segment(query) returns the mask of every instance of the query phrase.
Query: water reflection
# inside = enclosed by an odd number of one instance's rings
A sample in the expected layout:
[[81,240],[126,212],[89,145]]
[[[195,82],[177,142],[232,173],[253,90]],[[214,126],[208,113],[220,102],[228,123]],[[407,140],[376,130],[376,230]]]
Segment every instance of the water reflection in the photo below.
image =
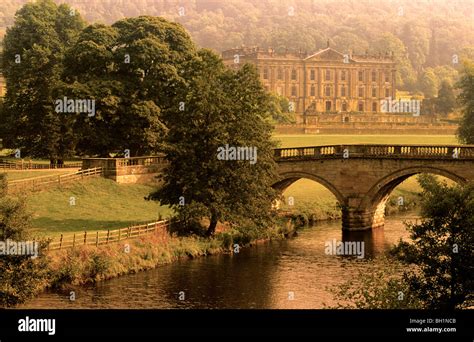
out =
[[[91,286],[76,289],[76,301],[69,301],[69,292],[62,293],[46,292],[24,306],[30,308],[322,308],[324,304],[334,304],[331,294],[327,291],[327,287],[333,287],[355,277],[358,270],[375,262],[372,258],[386,250],[400,238],[409,237],[400,219],[388,219],[384,228],[380,228],[369,232],[341,232],[340,222],[322,223],[299,232],[298,236],[290,240],[271,242],[244,249],[236,255],[220,255],[182,261],[152,270],[110,280]],[[361,259],[351,256],[326,255],[325,250],[325,243],[334,239],[340,241],[364,241],[365,257]]]

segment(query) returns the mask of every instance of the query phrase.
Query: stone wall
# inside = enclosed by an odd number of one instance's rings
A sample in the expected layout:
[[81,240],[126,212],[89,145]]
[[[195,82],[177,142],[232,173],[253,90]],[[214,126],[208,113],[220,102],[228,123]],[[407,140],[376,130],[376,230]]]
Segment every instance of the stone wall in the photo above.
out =
[[158,183],[159,181],[156,177],[166,165],[166,163],[163,156],[158,156],[154,157],[143,157],[121,158],[84,158],[82,161],[82,169],[101,167],[105,178],[111,179],[119,183]]
[[338,122],[340,123],[322,123],[315,125],[306,125],[302,124],[288,125],[277,125],[275,128],[275,134],[362,134],[383,134],[400,135],[409,134],[414,135],[418,134],[427,135],[455,135],[458,127],[457,125],[435,124],[409,124],[387,123],[348,122],[344,123]]

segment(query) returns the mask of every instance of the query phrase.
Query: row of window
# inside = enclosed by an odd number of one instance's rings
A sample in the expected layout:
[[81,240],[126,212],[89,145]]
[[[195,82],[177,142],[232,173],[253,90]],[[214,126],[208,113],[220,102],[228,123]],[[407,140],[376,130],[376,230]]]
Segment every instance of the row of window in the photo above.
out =
[[[330,86],[326,86],[324,89],[324,96],[333,96],[333,88]],[[346,90],[348,88],[344,86],[341,86],[339,96],[343,97],[347,96]],[[298,88],[297,86],[292,86],[291,89],[291,96],[294,97],[298,96],[297,92]],[[365,89],[364,87],[359,87],[358,90],[358,97],[365,97],[364,95]],[[377,94],[378,88],[374,86],[371,90],[371,94],[374,98],[378,97]],[[310,96],[316,96],[316,87],[311,85],[310,90]],[[385,98],[390,97],[391,88],[385,88]]]
[[[333,111],[332,101],[326,101],[325,104],[325,110],[328,112]],[[363,102],[359,102],[357,106],[357,110],[360,112],[364,112],[365,111],[364,104]],[[343,112],[347,112],[348,110],[348,106],[346,102],[343,102],[341,105],[341,111]],[[372,112],[378,112],[378,104],[377,102],[373,102],[372,105]]]
[[[324,80],[328,81],[332,80],[332,70],[326,69],[324,73]],[[284,80],[284,73],[282,68],[277,68],[277,80]],[[290,76],[291,80],[297,80],[298,72],[296,69],[292,69]],[[344,70],[340,70],[340,81],[346,81],[347,77],[347,72]],[[316,70],[311,68],[309,75],[310,80],[316,80]],[[358,71],[358,81],[364,82],[365,74],[363,71]],[[371,81],[376,83],[377,79],[377,71],[371,71]],[[264,67],[263,72],[263,79],[269,79],[269,69]],[[385,82],[390,82],[390,73],[383,73]],[[382,74],[382,72],[379,73]]]

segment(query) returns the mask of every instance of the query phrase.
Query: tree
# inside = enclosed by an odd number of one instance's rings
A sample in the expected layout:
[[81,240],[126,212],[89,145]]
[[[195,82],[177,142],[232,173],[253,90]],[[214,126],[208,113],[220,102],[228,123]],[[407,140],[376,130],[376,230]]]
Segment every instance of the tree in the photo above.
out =
[[457,86],[461,91],[458,97],[458,102],[463,108],[463,116],[460,123],[458,131],[458,136],[463,143],[470,144],[474,144],[474,63],[471,61],[466,61],[459,81]]
[[431,68],[427,68],[422,74],[419,81],[419,86],[422,92],[424,93],[425,97],[432,98],[436,96],[438,91],[438,81],[436,76]]
[[394,59],[397,65],[396,80],[397,87],[404,89],[409,89],[413,88],[416,82],[416,74],[407,55],[407,51],[405,46],[401,40],[391,33],[386,33],[374,42],[372,48],[374,53],[386,54],[387,52],[393,53]]
[[[212,236],[219,221],[227,222],[233,225],[247,225],[264,226],[270,222],[269,210],[276,193],[271,187],[275,174],[275,166],[272,155],[271,128],[269,123],[268,98],[259,80],[255,69],[247,65],[237,72],[226,69],[218,56],[207,50],[201,50],[191,69],[193,74],[184,100],[184,106],[168,116],[166,123],[168,130],[164,144],[169,166],[164,170],[163,185],[158,191],[150,195],[151,199],[160,200],[161,204],[169,205],[178,212],[178,216],[186,221],[199,222],[206,217],[209,221],[206,234]],[[246,147],[257,153],[252,160],[236,160],[235,156],[218,154],[227,147]]]
[[[4,141],[7,147],[20,149],[23,155],[29,155],[35,157],[47,157],[53,160],[62,159],[74,153],[74,141],[71,141],[73,134],[70,120],[54,111],[54,98],[52,92],[59,82],[63,69],[64,52],[67,46],[73,43],[84,24],[80,16],[67,5],[58,6],[51,0],[41,0],[34,3],[28,3],[17,12],[14,25],[6,31],[2,59],[2,70],[7,82],[7,90],[5,98],[5,106],[2,116],[2,129]],[[67,143],[64,145],[66,135]]]
[[436,106],[438,111],[445,115],[446,115],[452,112],[456,104],[456,98],[454,94],[453,88],[448,81],[443,81],[440,88],[436,102]]
[[[44,287],[46,276],[46,267],[44,258],[39,249],[40,255],[36,259],[32,259],[30,255],[0,255],[0,305],[5,306],[13,306],[23,302],[31,298]],[[26,201],[23,199],[17,199],[7,196],[7,189],[6,174],[0,174],[0,240],[3,243],[7,241],[19,242],[26,241],[31,237],[29,231],[31,227],[30,222],[31,217],[26,208]]]
[[397,247],[396,251],[400,259],[415,266],[417,270],[405,272],[404,280],[422,303],[423,307],[433,309],[447,309],[464,308],[474,305],[474,239],[474,189],[473,185],[455,186],[450,186],[446,183],[440,183],[432,176],[419,176],[420,184],[423,188],[421,213],[423,218],[421,224],[408,224],[412,242],[401,242]]
[[269,95],[269,104],[270,106],[269,110],[271,115],[272,122],[279,124],[290,124],[296,122],[295,116],[291,113],[290,103],[286,97],[273,93]]
[[64,84],[58,88],[58,93],[67,96],[93,98],[96,102],[96,113],[92,118],[84,115],[78,117],[75,126],[77,132],[84,132],[78,143],[77,150],[84,154],[106,156],[111,152],[129,150],[132,156],[158,152],[161,138],[165,131],[166,113],[180,104],[176,97],[183,98],[182,91],[186,86],[187,79],[190,74],[187,70],[189,62],[194,58],[195,48],[188,34],[179,24],[168,22],[162,18],[142,16],[138,18],[130,18],[122,20],[110,26],[95,24],[84,29],[76,43],[67,51],[65,63],[67,67]]

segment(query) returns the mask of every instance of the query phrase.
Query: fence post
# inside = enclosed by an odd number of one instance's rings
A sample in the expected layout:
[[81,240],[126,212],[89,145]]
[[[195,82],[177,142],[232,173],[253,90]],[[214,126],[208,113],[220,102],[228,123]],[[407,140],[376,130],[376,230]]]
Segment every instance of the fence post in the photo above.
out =
[[106,244],[108,244],[109,240],[110,230],[109,231],[108,229],[107,234]]
[[61,183],[61,175],[58,175],[58,184],[60,187]]
[[127,238],[130,238],[131,228],[132,227],[128,227],[127,236]]
[[86,245],[87,231],[85,231],[84,234],[84,245]]
[[98,245],[99,237],[99,233],[97,230],[96,237],[96,248]]
[[75,245],[75,234],[74,232],[73,239],[73,244],[72,246],[74,249]]
[[138,236],[140,236],[140,224],[138,227]]
[[118,240],[119,242],[121,238],[121,229],[119,229],[119,233]]
[[60,241],[59,249],[61,249],[62,245],[63,238],[63,234],[61,234]]

